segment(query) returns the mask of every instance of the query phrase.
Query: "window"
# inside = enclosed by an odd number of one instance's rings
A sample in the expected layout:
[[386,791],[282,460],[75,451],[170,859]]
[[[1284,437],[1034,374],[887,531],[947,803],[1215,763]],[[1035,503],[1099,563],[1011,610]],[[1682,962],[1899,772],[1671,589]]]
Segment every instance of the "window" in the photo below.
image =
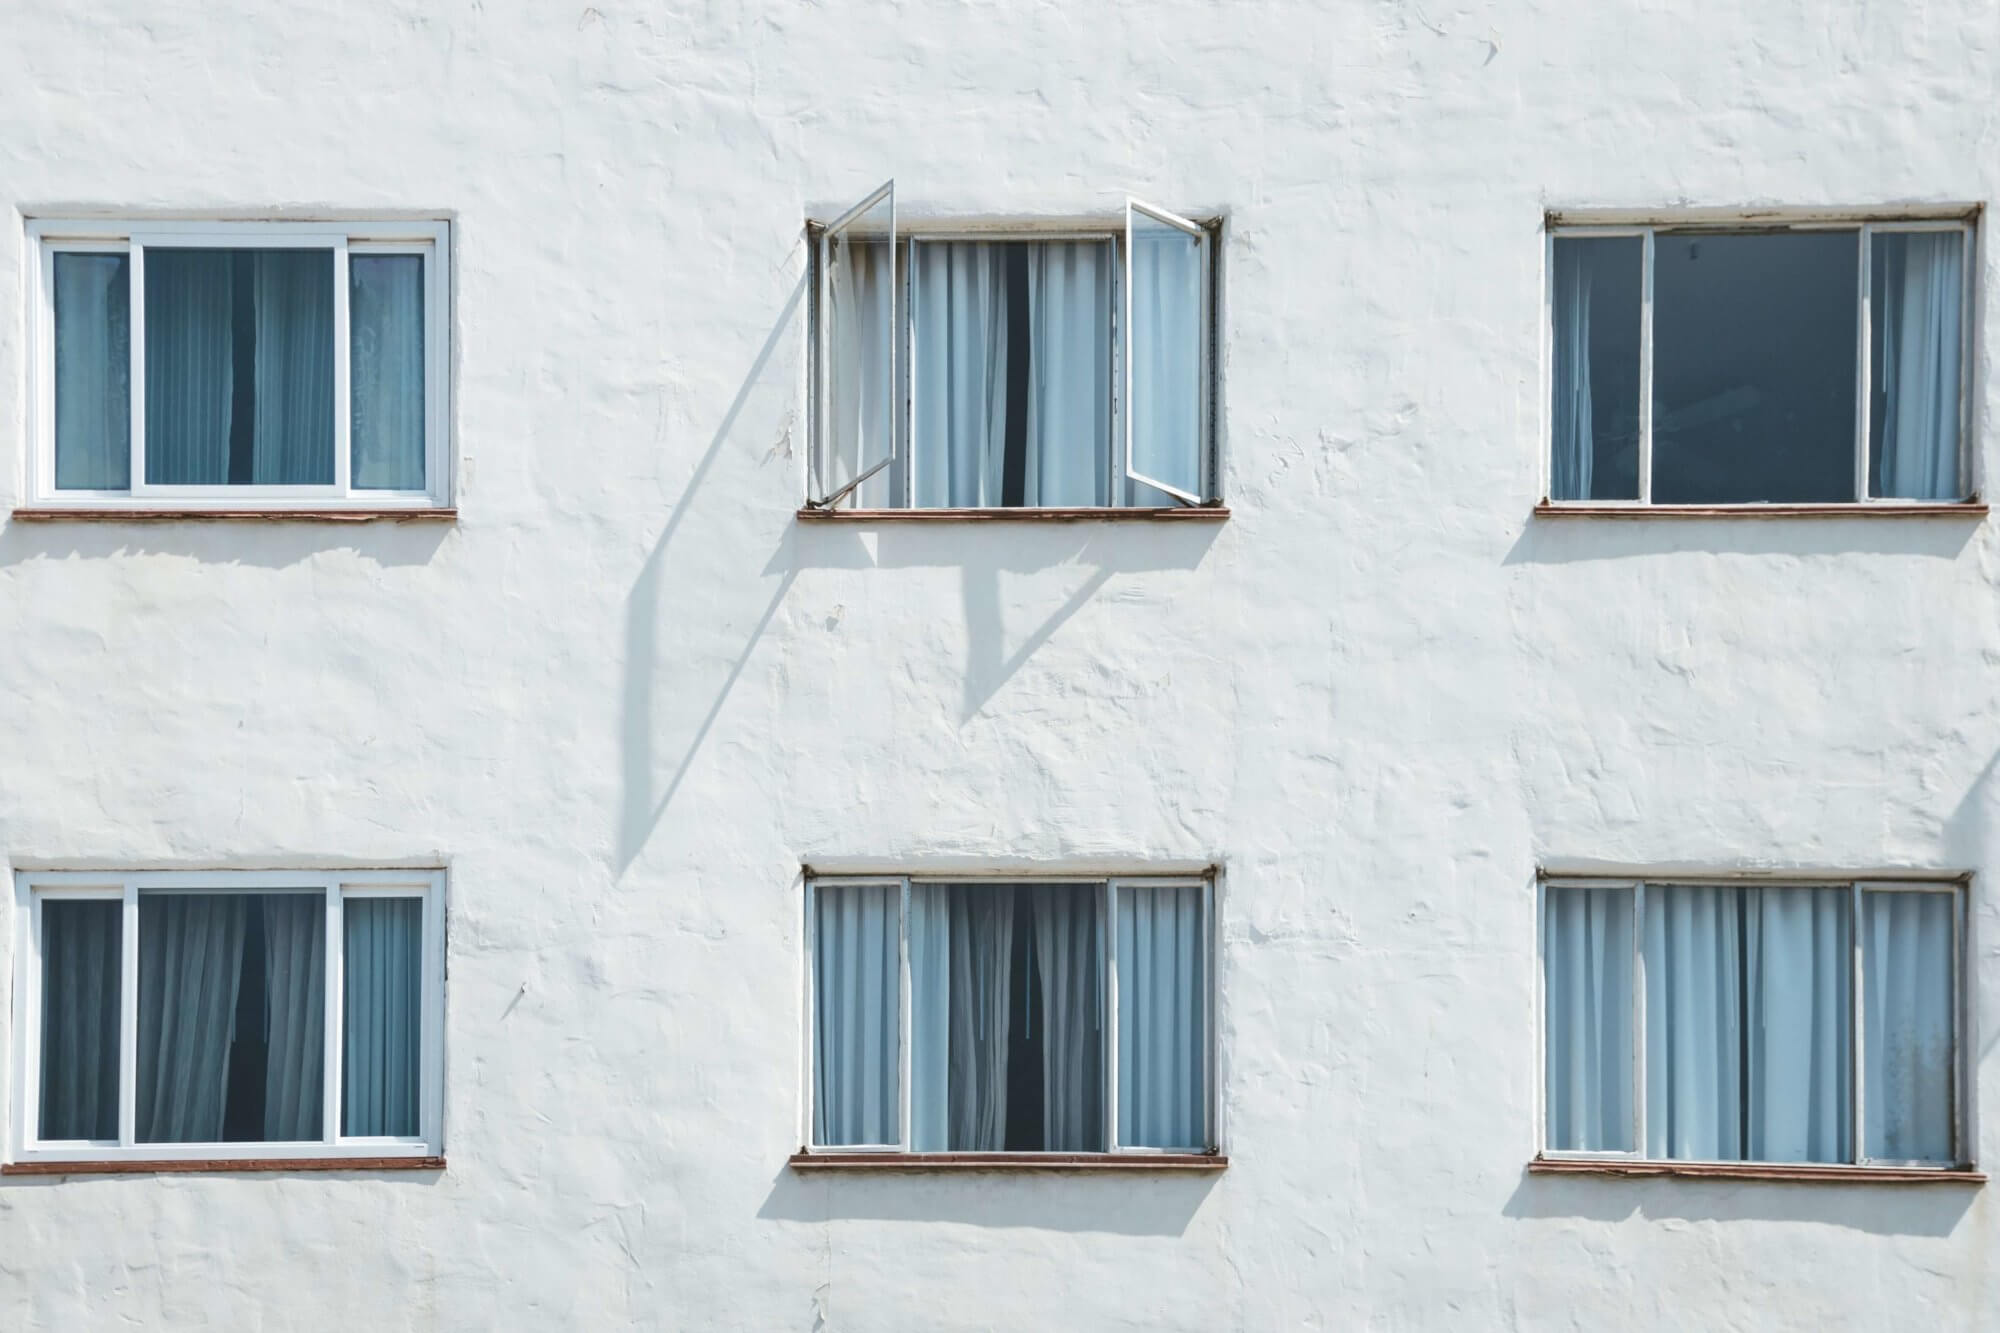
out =
[[39,221],[29,224],[38,251],[34,495],[37,504],[74,507],[265,509],[435,508],[449,504],[446,408],[447,225],[441,222],[319,223]]
[[1962,220],[1759,226],[1553,227],[1551,236],[1552,434],[1548,495],[1551,501],[1697,506],[1961,501],[1969,497],[1964,390],[1970,324],[1973,227]]
[[950,882],[903,878],[809,879],[811,1081],[809,1143],[817,1150],[1014,1153],[1204,1152],[1212,1149],[1212,882],[1205,879],[1116,879],[1108,881]]
[[1669,1161],[1799,1163],[1953,1167],[1966,1160],[1961,1123],[1961,887],[1951,883],[1632,883],[1551,880],[1544,885],[1542,921],[1546,1150],[1549,1155],[1595,1155]]
[[928,225],[899,233],[891,183],[817,234],[816,429],[809,465],[810,505],[822,508],[1170,508],[1215,500],[1210,442],[1213,224],[1201,224],[1134,201],[1119,221],[1056,229]]
[[16,878],[23,966],[17,970],[18,1160],[82,1161],[433,1156],[440,1152],[442,1040],[442,884],[436,871],[328,872],[23,873]]

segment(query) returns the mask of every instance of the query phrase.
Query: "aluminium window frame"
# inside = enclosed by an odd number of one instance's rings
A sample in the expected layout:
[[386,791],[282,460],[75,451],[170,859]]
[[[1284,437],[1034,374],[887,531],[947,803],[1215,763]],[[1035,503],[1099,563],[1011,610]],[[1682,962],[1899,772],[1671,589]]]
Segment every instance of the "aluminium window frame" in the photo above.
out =
[[[451,429],[451,223],[439,218],[382,218],[357,221],[99,218],[31,218],[27,224],[30,261],[27,265],[29,450],[26,494],[37,509],[174,511],[191,508],[225,511],[429,511],[451,507],[455,481]],[[147,249],[326,249],[333,258],[334,481],[323,485],[170,485],[145,480],[145,256]],[[126,254],[130,287],[130,489],[57,489],[55,479],[54,257],[67,252]],[[424,490],[359,489],[351,485],[350,255],[415,254],[423,258],[425,478]]]
[[[1632,1164],[1669,1167],[1788,1167],[1801,1165],[1949,1173],[1976,1170],[1967,1066],[1973,1044],[1968,919],[1971,879],[1967,873],[1755,876],[1685,873],[1599,876],[1542,872],[1537,875],[1534,970],[1535,1140],[1536,1160]],[[1845,1162],[1773,1162],[1760,1159],[1703,1159],[1650,1156],[1646,1136],[1645,890],[1649,885],[1667,887],[1848,889],[1850,1038],[1848,1049],[1851,1134],[1850,1151]],[[1872,1158],[1866,1155],[1865,1021],[1861,913],[1864,892],[1952,894],[1952,1162]],[[1632,1151],[1551,1148],[1548,1142],[1547,1069],[1548,998],[1547,993],[1547,895],[1551,888],[1631,893],[1632,897]]]
[[[9,1163],[217,1162],[441,1157],[443,1148],[445,929],[445,872],[433,868],[311,871],[65,870],[15,872],[14,1044],[12,1122],[7,1148]],[[139,894],[159,892],[218,894],[309,893],[318,890],[326,905],[324,1043],[322,1135],[318,1140],[191,1143],[140,1143],[136,1135],[138,1021]],[[39,1139],[43,958],[42,905],[49,900],[80,900],[122,902],[118,1141]],[[344,907],[347,900],[388,897],[418,898],[423,901],[418,1136],[353,1136],[340,1133],[344,1007]]]
[[[803,907],[802,1086],[798,1132],[803,1154],[817,1157],[898,1154],[914,1163],[962,1156],[962,1150],[916,1150],[911,1147],[913,1020],[909,940],[909,911],[912,885],[930,883],[1010,887],[1039,884],[1074,886],[1080,892],[1096,890],[1101,917],[1099,973],[1104,1010],[1102,1066],[1106,1148],[1088,1153],[1043,1149],[980,1154],[1021,1160],[1202,1155],[1222,1153],[1217,1009],[1219,944],[1216,937],[1218,876],[1214,870],[1197,873],[1024,872],[985,870],[896,874],[805,873]],[[1117,1137],[1117,891],[1127,885],[1143,888],[1198,887],[1202,890],[1200,946],[1204,978],[1203,1087],[1201,1095],[1206,1145],[1163,1147],[1119,1144]],[[899,923],[898,1142],[881,1144],[822,1145],[814,1142],[815,1108],[817,957],[816,889],[856,885],[900,888]]]
[[[1793,217],[1647,214],[1594,221],[1583,215],[1547,215],[1544,228],[1540,461],[1540,503],[1551,509],[1660,511],[1693,510],[1753,513],[1800,507],[1865,512],[1873,507],[1949,511],[1978,503],[1981,494],[1973,439],[1973,368],[1976,352],[1980,211],[1956,208],[1905,214],[1867,210],[1816,212]],[[1857,232],[1856,400],[1852,463],[1856,498],[1836,501],[1776,501],[1661,503],[1653,502],[1654,279],[1656,242],[1660,236],[1715,236],[1826,232]],[[1961,320],[1959,366],[1958,496],[1940,501],[1870,495],[1874,444],[1871,413],[1873,238],[1884,233],[1961,232]],[[1638,497],[1553,499],[1556,276],[1555,248],[1558,239],[1622,239],[1641,239],[1640,282]]]

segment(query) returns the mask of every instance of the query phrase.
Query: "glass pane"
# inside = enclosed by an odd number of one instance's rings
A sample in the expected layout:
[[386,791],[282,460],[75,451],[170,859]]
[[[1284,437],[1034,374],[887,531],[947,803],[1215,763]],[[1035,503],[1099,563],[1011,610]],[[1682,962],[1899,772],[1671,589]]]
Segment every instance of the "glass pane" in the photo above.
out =
[[123,903],[118,900],[45,899],[42,903],[42,1002],[40,1094],[38,1133],[41,1140],[116,1140],[118,1136],[118,1087]]
[[1871,490],[1876,496],[1928,500],[1957,499],[1965,492],[1960,476],[1961,346],[1964,326],[1963,233],[1956,231],[1874,233],[1871,263]]
[[896,1144],[900,1138],[900,884],[818,885],[815,890],[814,1142],[821,1145]]
[[392,1136],[413,1138],[421,1135],[420,1106],[423,899],[417,897],[347,898],[344,903],[343,1093],[341,1134],[352,1136]]
[[1558,237],[1554,242],[1552,456],[1550,496],[1554,500],[1637,499],[1638,494],[1641,297],[1643,239],[1636,237]]
[[1953,1132],[1954,1009],[1956,990],[1952,893],[1864,892],[1862,949],[1864,1021],[1866,1154],[1872,1158],[1902,1161],[1950,1162],[1954,1159]]
[[1858,232],[1837,231],[1763,234],[1658,234],[1655,244],[1654,313],[1653,500],[1664,503],[1839,502],[1855,500]]
[[1647,1153],[1654,1158],[1836,1163],[1851,1161],[1851,945],[1848,889],[1647,886],[1644,912]]
[[[1113,248],[1109,240],[1065,242],[919,242],[914,249],[913,314],[916,496],[919,507],[1077,507],[1113,503],[1112,401]],[[1172,503],[1166,496],[1143,503]]]
[[[827,413],[822,442],[822,495],[834,494],[893,454],[893,338],[894,280],[893,195],[885,194],[876,204],[826,237],[827,286]],[[862,502],[877,505],[892,479],[878,472]]]
[[1630,890],[1550,887],[1546,890],[1544,924],[1545,1089],[1548,1148],[1571,1151],[1632,1151],[1634,1147],[1633,1073],[1633,895]]
[[[1130,465],[1133,476],[1164,484],[1198,500],[1203,496],[1201,352],[1204,266],[1201,238],[1135,210],[1130,209]],[[1155,492],[1137,504],[1175,504],[1173,497]]]
[[148,249],[145,253],[146,479],[160,485],[328,485],[334,481],[333,257],[329,250]]
[[1207,949],[1202,930],[1202,886],[1149,887],[1124,884],[1117,891],[1117,992],[1118,996],[1117,1137],[1120,1146],[1199,1150],[1208,1147],[1205,1109],[1207,1050]]
[[425,487],[425,345],[424,256],[411,254],[351,254],[349,259],[351,368],[350,403],[352,484],[356,489],[422,491]]
[[325,900],[321,892],[199,893],[147,891],[139,895],[139,948],[137,1138],[147,1143],[282,1142],[314,1141],[322,1138],[325,975]]
[[126,255],[60,252],[53,255],[54,291],[55,486],[59,489],[126,490],[130,485],[130,400],[129,261]]

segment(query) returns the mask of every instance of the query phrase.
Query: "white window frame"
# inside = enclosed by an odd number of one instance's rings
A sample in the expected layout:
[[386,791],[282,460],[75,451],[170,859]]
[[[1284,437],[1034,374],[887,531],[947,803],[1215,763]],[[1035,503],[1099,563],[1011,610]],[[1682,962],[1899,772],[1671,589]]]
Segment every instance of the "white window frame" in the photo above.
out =
[[[1788,877],[1776,879],[1690,874],[1599,877],[1545,874],[1537,880],[1535,971],[1535,1137],[1537,1158],[1558,1161],[1632,1162],[1663,1166],[1788,1167],[1804,1165],[1951,1172],[1973,1169],[1969,1127],[1967,1064],[1972,1044],[1967,926],[1968,878],[1964,876],[1906,877]],[[1655,1158],[1646,1151],[1646,985],[1644,943],[1644,894],[1648,886],[1698,885],[1739,888],[1848,889],[1850,921],[1850,1050],[1851,1144],[1848,1162],[1775,1163],[1738,1159]],[[1865,1022],[1861,911],[1863,892],[1916,892],[1953,895],[1953,942],[1952,1163],[1869,1158],[1866,1154]],[[1557,1149],[1548,1144],[1547,1069],[1547,895],[1551,888],[1631,893],[1632,897],[1633,1151]]]
[[[891,417],[893,457],[866,469],[862,478],[834,490],[821,482],[833,353],[828,326],[828,237],[885,198],[894,199],[893,179],[830,223],[809,223],[812,303],[807,401],[813,406],[809,446],[801,471],[808,508],[856,507],[860,482],[889,466],[898,474],[902,499],[893,512],[927,512],[910,502],[916,491],[915,299],[916,245],[929,242],[1102,242],[1111,245],[1112,324],[1107,351],[1112,399],[1107,474],[1113,496],[1130,480],[1175,497],[1178,505],[1087,507],[1086,512],[1142,514],[1154,509],[1212,506],[1222,503],[1215,417],[1219,244],[1219,219],[1192,220],[1133,198],[1116,215],[1034,219],[928,218],[912,223],[891,211],[894,254],[891,378],[895,401]],[[1181,229],[1198,238],[1203,268],[1199,377],[1201,496],[1192,496],[1132,471],[1129,413],[1130,235],[1134,211],[1155,222]],[[998,505],[981,507],[982,512],[1006,510]]]
[[[1047,1150],[976,1154],[983,1157],[1178,1156],[1221,1153],[1216,1003],[1220,992],[1217,975],[1216,874],[1150,874],[959,872],[914,875],[806,874],[803,893],[804,1014],[800,1141],[808,1155],[903,1154],[914,1161],[965,1156],[964,1150],[918,1152],[911,1147],[912,1060],[913,1024],[909,945],[909,908],[912,885],[928,883],[1009,887],[1024,884],[1057,884],[1099,891],[1102,917],[1099,964],[1105,1007],[1103,1074],[1106,1149],[1099,1153]],[[1206,1145],[1165,1148],[1119,1144],[1117,1137],[1118,1021],[1116,966],[1116,892],[1125,885],[1142,888],[1199,887],[1202,891],[1201,947],[1204,966],[1204,1084],[1202,1096]],[[899,960],[899,1139],[894,1143],[863,1145],[822,1145],[814,1142],[814,1045],[816,1038],[817,946],[816,888],[848,886],[896,886],[900,889]]]
[[[10,1161],[82,1163],[438,1157],[443,1153],[444,875],[438,870],[231,871],[20,871],[15,874],[15,1050]],[[323,1135],[315,1141],[169,1144],[136,1141],[139,893],[162,891],[240,893],[319,890],[326,904]],[[42,903],[53,899],[117,901],[123,904],[118,1142],[39,1139],[42,1000]],[[344,902],[352,898],[419,897],[423,902],[419,1136],[410,1137],[350,1136],[340,1134],[344,1001]]]
[[[451,507],[454,471],[450,435],[450,223],[435,219],[357,221],[239,221],[36,218],[27,223],[32,261],[28,266],[27,289],[32,335],[29,339],[29,436],[27,494],[36,508],[167,510],[425,510]],[[271,248],[327,250],[334,263],[334,481],[327,485],[154,485],[145,480],[145,253],[150,248]],[[55,475],[54,256],[65,251],[128,255],[130,325],[131,486],[129,490],[56,489]],[[351,479],[349,255],[410,254],[425,258],[425,490],[356,489]]]
[[[1865,510],[1874,507],[1953,509],[1979,500],[1979,484],[1974,472],[1972,381],[1979,258],[1976,220],[1959,211],[1945,215],[1919,214],[1905,217],[1861,212],[1791,219],[1710,217],[1591,222],[1550,220],[1544,231],[1544,311],[1541,328],[1543,374],[1540,442],[1542,503],[1556,509],[1724,509],[1750,512],[1799,507]],[[1652,498],[1653,470],[1654,275],[1656,240],[1661,236],[1737,235],[1815,231],[1854,231],[1858,233],[1858,312],[1856,336],[1856,406],[1853,449],[1855,500],[1803,502],[1771,501],[1656,505]],[[1883,233],[1954,231],[1963,234],[1958,455],[1959,497],[1946,500],[1918,500],[1869,494],[1873,449],[1871,407],[1872,238]],[[1556,277],[1555,246],[1559,239],[1607,239],[1620,237],[1641,239],[1638,493],[1637,499],[1556,499],[1552,497],[1555,357]]]

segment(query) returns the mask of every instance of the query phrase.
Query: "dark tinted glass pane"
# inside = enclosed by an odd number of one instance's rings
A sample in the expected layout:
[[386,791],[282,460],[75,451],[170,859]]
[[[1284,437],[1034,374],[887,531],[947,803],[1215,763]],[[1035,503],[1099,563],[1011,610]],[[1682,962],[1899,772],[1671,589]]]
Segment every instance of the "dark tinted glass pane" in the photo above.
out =
[[1665,503],[1831,502],[1854,500],[1858,249],[1857,232],[1756,234],[1661,234],[1656,237],[1654,291],[1653,500]]
[[38,1136],[44,1140],[117,1140],[119,1039],[120,1035],[120,980],[122,968],[122,902],[115,900],[49,900],[42,902],[42,1046]]
[[1564,238],[1555,241],[1551,499],[1637,499],[1638,461],[1642,239],[1638,237]]

